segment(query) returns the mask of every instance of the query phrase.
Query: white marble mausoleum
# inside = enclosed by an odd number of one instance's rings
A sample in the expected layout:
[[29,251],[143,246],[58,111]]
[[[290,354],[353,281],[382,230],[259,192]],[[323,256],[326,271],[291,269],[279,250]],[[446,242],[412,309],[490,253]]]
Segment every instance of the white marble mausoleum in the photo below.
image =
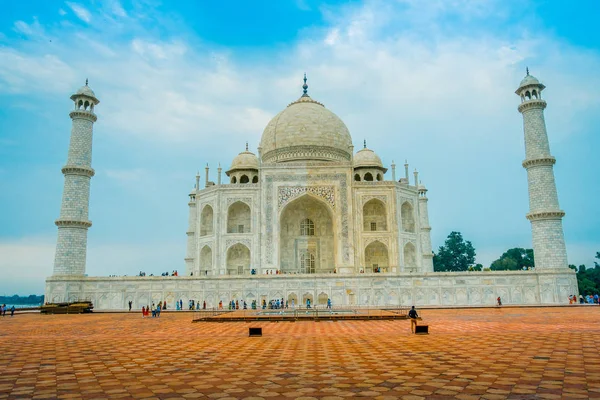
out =
[[[305,77],[302,95],[277,114],[266,126],[256,153],[246,149],[234,158],[223,178],[220,166],[213,181],[207,165],[202,185],[200,176],[196,175],[196,185],[190,194],[185,273],[179,276],[89,277],[85,274],[88,220],[89,186],[94,171],[91,167],[92,130],[96,117],[94,108],[99,102],[87,84],[71,97],[76,107],[70,113],[73,123],[68,160],[63,170],[65,185],[60,218],[56,221],[58,236],[54,274],[46,280],[46,301],[92,300],[98,309],[123,309],[132,301],[135,308],[165,300],[172,309],[176,301],[193,299],[214,308],[221,300],[225,305],[231,300],[259,301],[283,298],[296,304],[326,304],[330,298],[334,305],[493,305],[499,295],[505,304],[547,304],[566,303],[569,295],[577,293],[576,275],[568,268],[562,228],[563,212],[559,209],[553,170],[555,160],[550,154],[543,113],[546,103],[540,96],[544,86],[528,73],[517,90],[524,121],[526,160],[522,163],[528,172],[531,219],[536,266],[534,271],[438,273],[433,270],[427,190],[420,182],[416,170],[410,175],[407,163],[399,177],[392,162],[390,174],[377,154],[365,145],[355,153],[349,130],[338,116],[308,95]],[[165,269],[182,269],[175,265]]]

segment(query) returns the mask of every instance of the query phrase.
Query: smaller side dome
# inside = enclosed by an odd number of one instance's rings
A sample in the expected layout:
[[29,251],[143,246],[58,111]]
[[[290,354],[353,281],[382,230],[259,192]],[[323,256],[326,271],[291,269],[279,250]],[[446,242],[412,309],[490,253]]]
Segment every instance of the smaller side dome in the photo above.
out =
[[354,168],[368,167],[371,168],[375,167],[376,168],[384,169],[382,162],[379,156],[372,150],[365,147],[359,151],[355,154],[353,162]]
[[227,177],[233,172],[239,170],[254,170],[258,171],[259,164],[257,156],[253,153],[247,150],[240,153],[233,159],[230,169],[226,172]]
[[85,85],[83,86],[77,90],[76,94],[89,96],[91,97],[95,97],[95,93],[93,91],[89,86]]
[[526,75],[522,81],[520,83],[519,87],[522,87],[528,85],[539,85],[540,83],[538,79],[531,75]]
[[70,98],[75,101],[75,100],[81,96],[84,96],[90,98],[93,103],[97,105],[100,101],[96,98],[94,91],[88,86],[88,81],[86,78],[86,82],[85,85],[79,88]]

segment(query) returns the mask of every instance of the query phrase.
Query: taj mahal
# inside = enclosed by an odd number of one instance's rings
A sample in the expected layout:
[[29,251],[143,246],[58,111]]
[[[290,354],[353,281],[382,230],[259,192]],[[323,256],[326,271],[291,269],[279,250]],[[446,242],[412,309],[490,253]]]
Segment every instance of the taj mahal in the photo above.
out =
[[130,301],[136,308],[163,301],[172,309],[179,300],[205,302],[209,308],[232,300],[255,301],[282,299],[299,304],[325,305],[329,301],[338,306],[418,306],[494,305],[498,296],[506,304],[559,304],[567,302],[569,295],[578,293],[575,272],[569,269],[562,225],[563,212],[559,206],[553,168],[556,161],[550,152],[544,117],[546,102],[542,97],[544,85],[527,71],[516,92],[524,124],[525,158],[523,165],[527,172],[530,211],[526,216],[531,223],[536,268],[526,271],[434,272],[430,222],[428,214],[428,190],[420,181],[416,169],[411,173],[406,162],[398,173],[394,162],[387,168],[374,150],[365,144],[355,151],[349,130],[341,119],[321,103],[309,96],[306,75],[301,96],[272,118],[265,128],[255,154],[247,147],[233,159],[229,168],[212,174],[207,164],[204,177],[196,175],[196,185],[188,196],[189,213],[185,265],[174,265],[167,269],[186,269],[177,276],[90,277],[86,275],[87,231],[92,225],[88,218],[90,194],[93,126],[97,119],[95,111],[100,102],[87,83],[70,97],[73,101],[71,138],[66,165],[62,169],[65,179],[61,211],[57,220],[58,234],[53,274],[46,279],[46,302],[92,300],[96,309],[126,309]]

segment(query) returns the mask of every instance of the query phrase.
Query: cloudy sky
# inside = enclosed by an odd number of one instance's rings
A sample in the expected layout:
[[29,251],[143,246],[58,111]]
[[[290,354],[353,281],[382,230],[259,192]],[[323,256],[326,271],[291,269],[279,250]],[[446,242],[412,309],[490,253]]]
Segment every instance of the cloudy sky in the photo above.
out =
[[390,0],[317,2],[312,0],[250,1],[58,1],[5,2],[0,20],[0,294],[43,293],[44,278],[52,273],[56,228],[53,223],[59,214],[63,180],[60,170],[66,160],[70,130],[71,94],[88,79],[100,101],[94,133],[94,176],[91,190],[88,275],[132,275],[141,270],[151,273],[184,268],[188,197],[196,172],[209,163],[214,181],[218,162],[226,169],[247,140],[254,151],[268,120],[301,94],[302,73],[309,75],[309,93],[345,120],[358,149],[364,138],[387,164],[409,162],[429,189],[432,237],[436,250],[452,230],[459,231],[476,246],[477,261],[487,265],[509,247],[531,247],[526,178],[521,114],[515,110],[520,101],[514,93],[527,67],[545,84],[546,118],[552,153],[558,159],[555,167],[570,263],[591,265],[595,252],[600,250],[599,174],[600,124],[600,31],[597,26],[600,4],[597,0],[571,2],[543,1]]

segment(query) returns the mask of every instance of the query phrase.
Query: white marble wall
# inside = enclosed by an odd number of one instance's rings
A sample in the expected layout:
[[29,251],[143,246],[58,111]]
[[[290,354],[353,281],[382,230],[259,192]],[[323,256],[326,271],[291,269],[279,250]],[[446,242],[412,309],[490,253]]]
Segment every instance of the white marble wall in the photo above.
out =
[[255,300],[296,297],[301,300],[305,295],[312,295],[314,300],[324,293],[333,300],[333,305],[410,306],[494,305],[497,297],[501,296],[503,304],[568,304],[568,295],[577,293],[576,274],[572,271],[536,271],[440,273],[391,275],[373,274],[350,275],[326,274],[309,276],[291,275],[260,275],[244,278],[232,276],[214,277],[86,277],[51,277],[46,280],[46,300],[52,302],[85,300],[92,300],[96,309],[126,309],[130,299],[136,309],[146,305],[166,300],[169,308],[173,309],[177,300],[182,299],[185,305],[189,299],[207,302],[207,306],[214,307],[222,300],[225,304],[232,299],[251,301]]

